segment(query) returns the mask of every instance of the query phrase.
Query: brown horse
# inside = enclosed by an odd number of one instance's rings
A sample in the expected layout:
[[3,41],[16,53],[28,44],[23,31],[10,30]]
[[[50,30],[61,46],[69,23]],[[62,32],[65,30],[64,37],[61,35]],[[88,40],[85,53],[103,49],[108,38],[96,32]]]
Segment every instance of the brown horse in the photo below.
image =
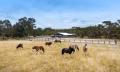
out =
[[88,45],[86,43],[83,47],[83,53],[84,51],[86,57],[87,54],[87,50],[88,50],[86,46]]
[[57,39],[53,42],[56,43],[61,43],[61,40],[57,40]]
[[51,46],[52,44],[52,42],[46,42],[45,45],[47,46]]
[[21,48],[23,48],[23,43],[22,45],[21,43],[17,45],[16,49]]
[[42,50],[43,54],[45,51],[43,46],[33,46],[32,48],[34,51],[35,49],[37,53],[39,50]]
[[79,52],[79,48],[78,45],[74,44],[76,45],[70,45],[69,48],[73,48],[78,50]]

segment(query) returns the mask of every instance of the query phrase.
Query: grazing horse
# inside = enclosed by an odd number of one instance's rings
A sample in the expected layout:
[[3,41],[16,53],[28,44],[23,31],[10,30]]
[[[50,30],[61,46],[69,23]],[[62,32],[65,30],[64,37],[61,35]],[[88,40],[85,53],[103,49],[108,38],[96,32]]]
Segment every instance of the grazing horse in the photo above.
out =
[[70,55],[73,51],[74,54],[75,50],[74,48],[63,48],[62,51],[62,55],[65,53],[69,53]]
[[61,43],[61,40],[55,40],[54,43]]
[[74,44],[76,45],[70,45],[69,48],[73,48],[78,50],[79,52],[79,48],[78,45]]
[[51,46],[52,44],[52,42],[46,42],[45,45],[47,46]]
[[45,51],[43,46],[33,46],[32,48],[34,51],[35,49],[37,53],[39,50],[42,50],[44,54]]
[[22,45],[21,43],[17,45],[16,49],[21,48],[23,48],[23,43]]
[[86,48],[87,44],[86,43],[83,47],[83,53],[84,51],[86,57],[87,53],[86,55],[87,52],[87,46]]

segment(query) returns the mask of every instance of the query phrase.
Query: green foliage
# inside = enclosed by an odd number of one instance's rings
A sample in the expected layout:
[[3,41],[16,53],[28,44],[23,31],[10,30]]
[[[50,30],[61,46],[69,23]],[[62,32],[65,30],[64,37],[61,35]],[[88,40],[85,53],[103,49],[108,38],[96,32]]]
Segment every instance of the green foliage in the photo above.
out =
[[0,20],[0,36],[4,37],[7,36],[5,37],[10,37],[12,34],[12,26],[10,21],[8,20],[2,20],[4,21]]
[[28,18],[24,17],[18,20],[18,21],[13,27],[14,31],[13,29],[14,33],[14,35],[12,36],[17,37],[24,37],[28,36],[33,35],[34,27],[35,29],[35,25],[34,22],[35,24],[35,19],[33,18]]
[[77,27],[73,27],[69,29],[58,29],[46,28],[44,29],[40,28],[36,28],[35,25],[36,20],[34,18],[30,18],[24,17],[17,20],[19,21],[15,23],[17,24],[12,25],[10,21],[6,19],[7,20],[0,20],[0,37],[20,37],[35,36],[50,35],[52,35],[58,32],[66,32],[76,34],[77,37],[85,38],[83,37],[92,38],[107,38],[112,39],[112,38],[116,39],[120,39],[120,20],[118,20],[115,22],[107,21],[103,21],[102,24],[100,24],[93,26],[83,27],[85,28]]

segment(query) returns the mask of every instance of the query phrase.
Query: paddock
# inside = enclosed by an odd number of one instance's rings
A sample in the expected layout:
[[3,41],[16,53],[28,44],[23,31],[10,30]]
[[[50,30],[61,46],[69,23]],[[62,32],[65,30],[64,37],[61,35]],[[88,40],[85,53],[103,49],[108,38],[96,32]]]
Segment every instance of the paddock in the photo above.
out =
[[[120,44],[114,45],[116,44],[104,44],[92,43],[88,43],[88,56],[84,56],[83,54],[82,47],[83,47],[85,43],[76,42],[62,41],[62,43],[60,44],[52,44],[50,49],[48,46],[45,46],[45,42],[47,41],[35,40],[30,41],[28,40],[9,40],[7,41],[0,41],[0,72],[37,72],[119,72],[120,70]],[[68,47],[71,43],[74,43],[78,45],[80,49],[80,50],[71,55],[67,54],[66,53],[63,57],[61,54],[61,49],[64,48]],[[34,46],[38,46],[40,45],[44,46],[46,51],[45,52],[44,54],[42,53],[37,54],[33,53],[32,49],[30,49]],[[16,50],[16,45],[20,43],[23,43],[24,47],[24,49],[22,49]]]

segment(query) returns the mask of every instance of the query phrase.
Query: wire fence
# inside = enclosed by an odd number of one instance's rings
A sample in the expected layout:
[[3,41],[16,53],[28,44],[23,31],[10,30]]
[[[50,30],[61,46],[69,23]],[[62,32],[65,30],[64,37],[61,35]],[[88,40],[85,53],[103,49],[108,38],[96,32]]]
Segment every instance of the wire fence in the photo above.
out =
[[120,41],[115,39],[88,39],[74,38],[58,38],[44,37],[32,37],[30,38],[25,38],[25,40],[36,41],[55,41],[57,39],[62,41],[63,42],[68,42],[77,43],[81,43],[94,44],[120,44]]

